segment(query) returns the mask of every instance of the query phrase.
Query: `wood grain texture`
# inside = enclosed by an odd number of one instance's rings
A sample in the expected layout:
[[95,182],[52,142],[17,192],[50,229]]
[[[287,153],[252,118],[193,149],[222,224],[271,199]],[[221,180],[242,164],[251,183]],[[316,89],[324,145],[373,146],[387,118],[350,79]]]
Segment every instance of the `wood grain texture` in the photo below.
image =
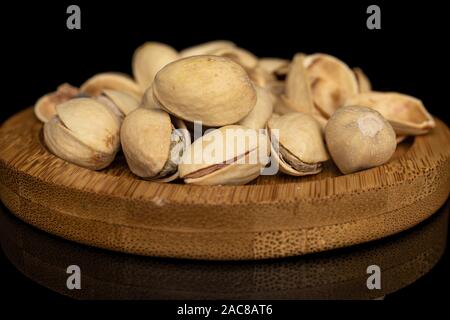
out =
[[205,187],[179,184],[160,184],[137,179],[127,168],[123,156],[119,155],[111,167],[97,173],[68,163],[48,153],[42,141],[42,125],[35,118],[30,108],[17,114],[3,124],[0,130],[0,197],[7,207],[24,221],[53,234],[78,242],[108,249],[143,255],[185,258],[229,260],[234,259],[258,259],[298,255],[347,246],[380,238],[410,228],[434,213],[447,199],[450,188],[450,131],[439,119],[437,126],[430,134],[410,139],[400,145],[393,159],[386,165],[342,177],[332,164],[328,164],[322,174],[301,178],[289,177],[284,175],[261,177],[251,184],[243,186],[221,186]]
[[[425,274],[436,265],[445,250],[448,225],[448,203],[431,218],[410,230],[389,238],[356,247],[300,257],[259,261],[221,262],[153,258],[121,254],[84,246],[49,235],[20,221],[0,208],[0,244],[9,260],[14,266],[33,281],[59,293],[81,299],[304,299],[372,299],[387,295],[409,285]],[[66,284],[68,266],[75,263],[82,269],[82,290],[68,290]],[[367,266],[377,264],[382,269],[381,290],[367,290]]]

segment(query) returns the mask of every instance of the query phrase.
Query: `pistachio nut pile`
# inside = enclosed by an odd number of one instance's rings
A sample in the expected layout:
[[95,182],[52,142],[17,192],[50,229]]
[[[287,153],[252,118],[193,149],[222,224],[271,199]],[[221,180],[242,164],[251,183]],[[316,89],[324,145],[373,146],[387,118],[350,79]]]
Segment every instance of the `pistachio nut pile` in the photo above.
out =
[[277,169],[273,174],[300,176],[320,173],[326,162],[333,161],[344,175],[384,164],[390,160],[398,143],[408,136],[427,134],[436,124],[420,100],[402,93],[373,91],[369,79],[360,68],[351,68],[338,58],[322,53],[308,54],[298,53],[290,60],[272,57],[259,57],[230,41],[218,40],[197,45],[179,51],[164,43],[148,42],[137,48],[132,58],[133,77],[117,72],[98,73],[77,87],[65,83],[37,100],[34,109],[36,117],[44,123],[43,130],[44,141],[51,152],[64,160],[92,170],[100,170],[109,166],[119,152],[123,153],[130,170],[140,178],[162,182],[181,180],[188,184],[205,185],[232,185],[245,184],[257,178],[265,168],[274,165]]

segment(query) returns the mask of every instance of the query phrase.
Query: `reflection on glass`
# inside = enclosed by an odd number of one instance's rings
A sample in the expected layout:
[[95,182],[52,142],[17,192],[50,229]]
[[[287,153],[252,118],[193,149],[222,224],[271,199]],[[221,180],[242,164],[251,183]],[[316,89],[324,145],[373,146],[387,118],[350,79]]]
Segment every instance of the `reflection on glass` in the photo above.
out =
[[[61,294],[84,299],[376,299],[396,291],[412,283],[430,270],[439,260],[445,248],[448,222],[448,204],[430,219],[410,230],[386,239],[350,248],[293,258],[252,262],[211,262],[152,258],[126,255],[80,245],[54,237],[27,225],[14,217],[4,207],[0,207],[0,240],[5,254],[13,265],[32,280]],[[77,265],[81,268],[82,290],[68,290],[66,286],[67,275],[66,270],[69,265]],[[381,268],[381,290],[369,290],[365,282],[370,275],[366,273],[368,266],[376,264]]]

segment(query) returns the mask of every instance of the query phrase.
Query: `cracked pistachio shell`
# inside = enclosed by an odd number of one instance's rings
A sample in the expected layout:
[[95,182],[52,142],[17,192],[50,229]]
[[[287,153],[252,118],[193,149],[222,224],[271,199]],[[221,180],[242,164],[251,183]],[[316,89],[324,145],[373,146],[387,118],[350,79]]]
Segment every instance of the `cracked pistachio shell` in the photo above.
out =
[[76,98],[60,104],[56,107],[57,115],[44,125],[44,139],[47,146],[52,153],[65,160],[89,169],[96,170],[102,169],[108,166],[113,160],[120,146],[119,137],[119,125],[114,116],[104,105],[93,99],[87,98]]
[[359,105],[371,108],[382,114],[390,123],[398,135],[416,135],[425,134],[435,127],[435,122],[433,118],[428,112],[421,101],[419,99],[403,94],[392,92],[373,92],[361,93],[350,98],[346,101],[346,105]]
[[246,127],[255,129],[256,130],[265,128],[267,123],[271,116],[273,111],[274,98],[272,94],[267,90],[258,86],[254,86],[257,94],[257,101],[254,107],[247,116],[237,123]]
[[56,106],[75,97],[79,93],[79,89],[67,83],[58,86],[56,91],[45,95],[38,99],[34,107],[34,112],[37,118],[42,122],[48,122],[56,113]]
[[180,177],[184,179],[185,183],[200,185],[236,185],[245,184],[253,180],[259,176],[262,168],[266,165],[269,159],[270,149],[270,144],[266,135],[262,134],[256,130],[235,125],[232,125],[212,130],[200,138],[194,141],[187,149],[181,160],[179,167]]
[[379,166],[389,161],[396,149],[396,136],[392,127],[386,119],[378,112],[370,108],[358,106],[347,106],[341,108],[333,114],[329,120],[325,129],[325,137],[329,152],[336,165],[342,173],[346,174],[373,167]]
[[352,70],[343,62],[332,56],[324,54],[315,54],[306,56],[304,62],[310,83],[313,100],[315,105],[325,117],[329,117],[339,108],[344,105],[345,101],[352,96],[358,93],[358,84],[355,76]]
[[272,137],[272,152],[274,159],[278,162],[280,170],[284,173],[295,176],[300,176],[319,173],[322,169],[322,163],[328,160],[329,158],[325,145],[322,130],[320,125],[312,116],[297,112],[293,112],[278,117],[274,117],[269,121],[268,126],[271,135],[276,134],[275,129],[278,129],[278,138]]
[[143,90],[147,89],[152,83],[157,72],[163,67],[169,63],[174,61],[179,58],[178,52],[173,48],[165,44],[156,42],[147,42],[136,49],[132,59],[132,68],[134,77]]
[[112,72],[106,72],[95,75],[83,83],[81,87],[80,86],[80,91],[90,96],[97,96],[101,94],[103,90],[108,89],[125,92],[135,96],[136,98],[141,99],[144,90],[135,82],[132,78],[125,74]]
[[212,41],[200,44],[184,49],[180,52],[180,57],[184,58],[199,55],[204,55],[208,54],[212,51],[225,48],[232,48],[236,46],[233,42],[225,40],[214,40],[216,41]]
[[[156,180],[169,181],[176,179],[178,176],[176,161],[179,161],[180,154],[191,139],[185,136],[181,137],[176,141],[173,139],[174,135],[174,127],[171,122],[170,116],[164,110],[139,108],[129,114],[123,122],[120,133],[122,148],[130,170],[139,177]],[[175,162],[171,163],[172,159]]]
[[197,121],[201,122],[205,125],[215,127],[236,123],[248,115],[256,103],[256,92],[245,70],[238,64],[227,58],[215,56],[195,56],[172,62],[159,71],[153,84],[153,93],[156,103],[163,109],[181,119],[192,122]]

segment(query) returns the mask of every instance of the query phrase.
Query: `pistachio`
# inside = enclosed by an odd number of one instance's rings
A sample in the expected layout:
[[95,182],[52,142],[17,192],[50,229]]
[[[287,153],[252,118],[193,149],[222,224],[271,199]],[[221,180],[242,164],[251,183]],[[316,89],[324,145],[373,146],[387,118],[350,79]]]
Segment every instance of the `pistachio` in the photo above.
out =
[[199,55],[206,55],[210,53],[212,51],[224,48],[231,48],[236,46],[233,42],[225,40],[215,40],[217,41],[212,41],[196,45],[185,49],[180,52],[180,57],[184,58]]
[[[272,118],[268,124],[268,128],[272,141],[272,155],[274,160],[278,162],[280,170],[284,173],[295,176],[300,176],[320,173],[322,169],[322,163],[329,159],[323,138],[322,130],[319,123],[313,117],[309,115],[297,112],[293,112],[280,116]],[[274,136],[276,128],[278,131],[278,137]]]
[[208,126],[221,126],[238,122],[250,113],[256,102],[256,93],[251,81],[243,68],[238,64],[227,58],[215,56],[195,56],[176,61],[169,64],[159,71],[155,78],[153,85],[153,93],[155,102],[163,109],[181,119],[193,122],[199,121]]
[[373,92],[361,93],[346,100],[346,105],[360,105],[369,107],[381,113],[390,123],[394,129],[397,135],[416,135],[425,134],[435,127],[435,122],[433,118],[428,112],[421,101],[419,99],[403,94],[392,92]]
[[123,122],[120,133],[122,148],[129,167],[132,172],[138,176],[146,179],[157,180],[165,182],[172,181],[178,177],[178,171],[177,169],[180,158],[190,141],[187,130],[176,130],[171,121],[170,117],[165,111],[157,109],[152,109],[138,108],[129,114]]
[[134,77],[143,90],[147,89],[152,83],[157,72],[163,67],[169,63],[178,59],[179,57],[178,52],[173,48],[165,44],[156,42],[147,42],[136,49],[132,59],[132,68]]
[[249,128],[252,128],[256,130],[265,128],[267,123],[271,116],[273,111],[273,107],[274,99],[273,95],[267,90],[258,86],[254,86],[257,96],[257,101],[254,107],[247,116],[238,122],[238,124]]
[[50,120],[56,113],[56,106],[59,104],[69,100],[73,98],[79,94],[79,88],[74,87],[67,83],[58,86],[56,91],[45,95],[38,99],[34,107],[34,112],[37,118],[44,123]]
[[262,168],[267,164],[269,160],[270,148],[268,138],[263,134],[253,129],[235,125],[230,125],[218,129],[214,129],[192,143],[188,148],[182,158],[179,167],[180,177],[184,179],[185,183],[200,185],[234,185],[245,184],[253,180],[259,176]]
[[132,79],[127,75],[121,73],[109,72],[104,73],[100,73],[92,77],[83,83],[80,88],[80,91],[90,96],[97,96],[101,94],[104,89],[110,89],[125,92],[135,96],[136,98],[141,99],[144,90]]
[[354,106],[347,106],[337,110],[328,121],[325,130],[325,136],[328,149],[333,160],[341,172],[345,174],[381,165],[389,161],[393,154],[396,148],[396,136],[392,127],[380,113],[375,110],[366,107]]
[[93,99],[87,98],[79,98],[70,100],[56,106],[56,115],[44,125],[44,139],[47,146],[52,153],[65,160],[83,167],[94,170],[102,169],[108,166],[113,160],[120,146],[119,137],[119,124],[116,120],[111,112],[102,104]]
[[358,84],[355,76],[351,69],[344,63],[338,59],[332,56],[324,54],[313,54],[306,57],[304,61],[307,73],[309,77],[314,104],[323,115],[328,118],[340,107],[344,105],[345,101],[352,96],[358,93]]

